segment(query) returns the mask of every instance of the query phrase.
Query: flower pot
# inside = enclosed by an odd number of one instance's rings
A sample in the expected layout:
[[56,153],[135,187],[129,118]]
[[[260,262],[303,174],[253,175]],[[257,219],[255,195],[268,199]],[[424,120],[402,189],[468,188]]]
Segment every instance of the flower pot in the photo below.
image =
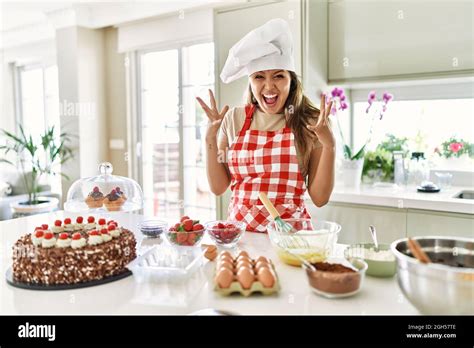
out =
[[350,160],[344,159],[342,162],[344,185],[346,187],[358,189],[360,188],[361,179],[364,161],[363,157],[362,159],[356,160]]
[[40,196],[37,200],[41,203],[35,204],[28,204],[28,202],[14,202],[10,204],[10,206],[13,212],[13,218],[15,218],[43,213],[50,212],[57,210],[59,205],[59,201],[57,198],[53,197]]

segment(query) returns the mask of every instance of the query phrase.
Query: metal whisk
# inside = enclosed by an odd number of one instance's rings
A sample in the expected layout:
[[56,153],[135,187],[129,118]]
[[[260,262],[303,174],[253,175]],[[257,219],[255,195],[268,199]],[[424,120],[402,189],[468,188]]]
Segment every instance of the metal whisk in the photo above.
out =
[[291,224],[283,220],[275,207],[268,198],[266,194],[260,191],[259,197],[262,202],[270,214],[275,223],[275,229],[278,239],[277,244],[281,247],[285,249],[308,249],[309,245],[307,241],[299,236],[296,235],[296,231]]

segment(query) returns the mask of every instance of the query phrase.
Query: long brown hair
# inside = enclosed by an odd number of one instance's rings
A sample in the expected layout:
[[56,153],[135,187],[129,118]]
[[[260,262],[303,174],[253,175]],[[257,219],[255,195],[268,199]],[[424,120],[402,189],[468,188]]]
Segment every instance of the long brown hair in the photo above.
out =
[[[315,125],[320,112],[313,104],[304,94],[302,85],[295,72],[289,71],[291,79],[290,91],[284,106],[286,123],[291,128],[295,138],[297,148],[303,159],[303,168],[301,168],[302,174],[305,179],[308,173],[309,162],[314,140],[315,134],[306,127],[308,124]],[[258,105],[258,103],[252,92],[250,84],[249,85],[247,95],[247,103]]]

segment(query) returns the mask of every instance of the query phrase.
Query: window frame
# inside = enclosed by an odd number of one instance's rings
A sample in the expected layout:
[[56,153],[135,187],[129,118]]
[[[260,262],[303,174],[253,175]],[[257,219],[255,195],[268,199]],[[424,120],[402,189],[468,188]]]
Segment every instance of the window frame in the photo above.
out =
[[[129,85],[127,88],[130,93],[129,99],[133,104],[130,117],[134,120],[130,125],[132,129],[131,136],[135,140],[136,148],[131,150],[135,152],[136,156],[129,156],[129,169],[139,184],[143,187],[143,162],[141,149],[143,141],[141,130],[143,125],[142,122],[143,115],[142,110],[142,83],[141,74],[142,70],[141,59],[144,54],[160,51],[175,50],[178,52],[179,105],[183,105],[183,95],[182,91],[184,87],[189,86],[188,84],[183,84],[183,72],[182,63],[183,49],[190,46],[208,43],[214,43],[213,37],[207,37],[191,40],[185,40],[171,44],[159,44],[136,50],[130,53],[129,60],[132,60],[131,69],[129,73]],[[179,132],[179,152],[181,155],[184,151],[183,143],[184,127],[182,113],[180,113],[178,124]],[[184,183],[184,157],[179,155],[179,177],[180,183]],[[216,216],[218,216],[219,197],[215,197]],[[180,185],[179,192],[180,198],[184,197],[184,185]],[[184,216],[184,203],[180,208],[180,214]]]

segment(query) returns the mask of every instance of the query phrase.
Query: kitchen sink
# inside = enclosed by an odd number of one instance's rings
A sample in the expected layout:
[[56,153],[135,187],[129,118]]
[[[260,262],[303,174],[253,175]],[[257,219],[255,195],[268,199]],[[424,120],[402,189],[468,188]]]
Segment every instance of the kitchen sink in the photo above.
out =
[[463,190],[454,195],[453,198],[464,199],[474,199],[474,191]]

